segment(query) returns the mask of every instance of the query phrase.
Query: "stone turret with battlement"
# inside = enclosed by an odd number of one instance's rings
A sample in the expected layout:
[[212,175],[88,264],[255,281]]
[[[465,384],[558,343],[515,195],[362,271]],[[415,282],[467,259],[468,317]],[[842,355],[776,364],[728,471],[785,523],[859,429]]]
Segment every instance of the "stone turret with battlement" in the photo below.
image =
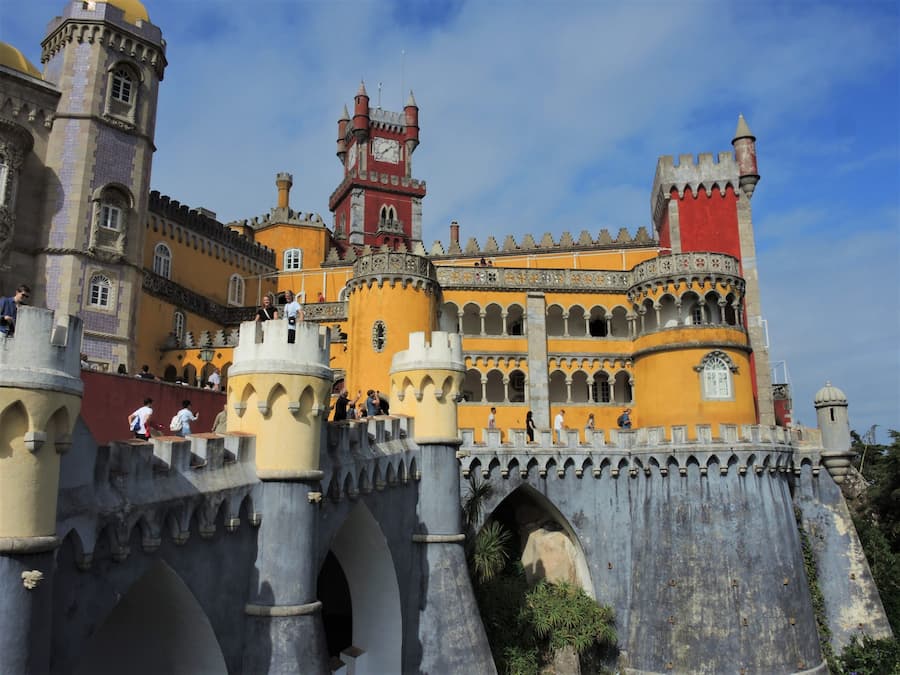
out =
[[4,589],[5,612],[0,617],[0,672],[47,672],[49,659],[49,616],[53,569],[53,551],[57,547],[56,522],[61,455],[69,449],[81,405],[80,350],[82,339],[82,321],[76,317],[59,315],[47,310],[23,306],[18,309],[15,337],[0,337],[0,459],[0,566],[0,588]]

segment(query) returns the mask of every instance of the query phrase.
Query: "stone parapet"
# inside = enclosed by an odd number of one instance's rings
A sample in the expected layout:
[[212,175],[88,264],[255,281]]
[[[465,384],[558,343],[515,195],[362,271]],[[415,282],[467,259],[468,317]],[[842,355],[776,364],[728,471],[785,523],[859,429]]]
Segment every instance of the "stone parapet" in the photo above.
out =
[[288,325],[283,319],[263,322],[248,321],[241,324],[239,341],[234,350],[234,363],[229,372],[230,377],[252,373],[276,373],[309,375],[331,381],[331,371],[328,365],[330,354],[330,329],[313,324],[300,323],[296,328],[295,343],[287,343]]
[[612,292],[625,292],[631,287],[633,278],[630,271],[581,270],[577,269],[548,269],[497,267],[478,267],[443,266],[437,268],[437,278],[443,288],[456,290],[465,289],[481,290],[494,288],[507,290],[511,289],[531,291]]
[[744,282],[740,275],[740,262],[735,258],[726,254],[705,252],[692,252],[661,256],[638,264],[631,270],[631,287],[628,292],[632,295],[660,283],[670,283],[680,281],[710,281],[714,284],[723,283],[743,292]]
[[386,282],[392,286],[399,282],[404,288],[410,285],[419,288],[431,289],[436,286],[437,274],[434,265],[425,257],[410,253],[385,251],[360,256],[353,265],[353,277],[348,283],[351,289],[357,286],[377,284],[381,286]]
[[[143,551],[151,552],[159,548],[163,536],[170,537],[177,545],[186,543],[191,533],[191,521],[195,518],[201,538],[213,537],[220,522],[228,533],[239,527],[242,502],[249,499],[246,511],[251,525],[258,525],[262,516],[254,507],[254,489],[259,483],[255,470],[255,438],[248,435],[197,434],[189,437],[157,437],[148,442],[138,440],[115,442],[97,449],[93,484],[60,490],[57,527],[58,537],[75,536],[76,563],[85,569],[91,565],[95,545],[102,537],[107,536],[115,561],[124,561],[130,553],[129,541],[135,528],[139,526]],[[218,519],[222,510],[225,518]]]
[[740,172],[738,164],[732,152],[719,152],[716,158],[712,153],[702,153],[696,158],[691,154],[681,154],[677,163],[671,155],[659,157],[651,194],[651,213],[654,223],[658,223],[664,211],[665,205],[671,196],[672,190],[676,190],[680,199],[689,187],[695,199],[701,187],[705,188],[710,195],[715,188],[723,197],[729,185],[737,194],[739,190],[739,180]]
[[433,331],[429,343],[424,332],[409,333],[409,348],[394,355],[392,362],[391,372],[403,370],[429,369],[440,369],[465,371],[465,364],[462,353],[460,334],[438,331]]
[[68,315],[57,315],[49,310],[24,306],[18,309],[15,337],[0,337],[0,387],[14,387],[49,390],[81,396],[83,386],[80,377],[80,353],[82,330],[82,322],[80,318]]

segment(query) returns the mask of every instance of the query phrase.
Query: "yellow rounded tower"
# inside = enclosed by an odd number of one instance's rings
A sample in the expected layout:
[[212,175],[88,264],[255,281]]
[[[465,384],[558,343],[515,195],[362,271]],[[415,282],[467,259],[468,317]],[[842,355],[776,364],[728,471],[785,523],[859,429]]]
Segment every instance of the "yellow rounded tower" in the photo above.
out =
[[322,422],[327,413],[332,385],[332,372],[328,365],[330,346],[330,332],[313,324],[297,325],[295,343],[287,343],[287,321],[276,320],[261,323],[246,322],[241,325],[239,343],[234,350],[234,363],[229,372],[228,403],[234,414],[228,414],[228,431],[248,433],[256,435],[256,465],[259,478],[277,480],[310,479],[319,477],[319,454],[322,432]]
[[425,257],[403,252],[383,251],[360,257],[354,265],[354,276],[349,282],[349,328],[348,333],[349,365],[347,375],[347,389],[351,392],[372,389],[387,391],[390,382],[389,375],[393,356],[406,346],[408,334],[422,331],[427,339],[436,326],[441,294],[434,265]]
[[415,418],[414,439],[417,443],[454,443],[458,437],[457,401],[465,374],[465,367],[459,335],[434,330],[428,343],[424,332],[410,333],[408,340],[408,349],[394,355],[390,372],[391,378],[390,399],[391,411]]
[[83,387],[80,375],[80,348],[82,340],[82,325],[80,319],[30,307],[19,307],[14,337],[0,336],[0,587],[4,588],[4,612],[0,613],[0,672],[47,672],[49,668],[52,582],[56,536],[56,517],[61,454],[71,445],[71,434],[80,410]]

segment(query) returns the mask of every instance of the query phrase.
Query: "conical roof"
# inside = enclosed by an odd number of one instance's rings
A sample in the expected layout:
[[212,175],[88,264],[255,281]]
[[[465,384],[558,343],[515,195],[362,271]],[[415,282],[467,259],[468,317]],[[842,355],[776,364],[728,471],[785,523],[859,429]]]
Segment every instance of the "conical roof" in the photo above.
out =
[[817,392],[814,399],[814,405],[816,408],[833,405],[846,406],[848,403],[847,398],[843,391],[838,388],[833,386],[830,381],[827,381],[824,387]]

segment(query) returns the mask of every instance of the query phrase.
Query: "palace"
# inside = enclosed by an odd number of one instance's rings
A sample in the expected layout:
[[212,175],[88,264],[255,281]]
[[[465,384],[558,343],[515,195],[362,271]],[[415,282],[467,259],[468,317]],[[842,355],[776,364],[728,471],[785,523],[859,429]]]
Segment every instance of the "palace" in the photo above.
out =
[[[150,189],[158,92],[167,67],[166,43],[140,0],[60,0],[62,13],[47,25],[39,70],[14,47],[0,43],[0,290],[29,284],[34,307],[21,307],[14,336],[0,336],[0,595],[0,672],[496,672],[466,568],[460,501],[468,477],[492,484],[478,524],[500,517],[531,555],[528,574],[551,577],[543,563],[562,550],[553,567],[615,613],[619,668],[628,673],[826,673],[825,640],[837,652],[861,631],[880,638],[891,631],[840,488],[852,458],[846,396],[830,383],[815,396],[819,429],[791,429],[788,386],[772,383],[760,298],[751,204],[759,176],[754,136],[741,116],[727,153],[660,157],[650,183],[650,225],[629,230],[460,239],[460,224],[451,222],[447,244],[422,241],[426,182],[413,174],[413,156],[420,141],[419,106],[411,92],[402,112],[373,108],[363,83],[337,121],[335,183],[329,218],[291,208],[292,175],[275,174],[276,205],[262,215],[231,223]],[[194,434],[128,439],[125,420],[138,401],[151,398],[157,421],[168,419],[188,396],[201,416]],[[382,391],[391,413],[335,422],[329,419],[337,392]],[[252,321],[264,295],[281,305],[288,290],[296,292],[305,316],[291,337],[285,320]],[[804,536],[816,560],[822,601],[815,607],[804,567]],[[217,367],[228,394],[181,387],[204,383]],[[224,405],[227,433],[205,432]],[[125,378],[146,363],[159,381]],[[622,409],[630,408],[634,428],[616,428]],[[566,428],[553,435],[550,421],[565,411]],[[530,410],[538,433],[528,440],[524,423]],[[817,620],[828,624],[830,637],[818,635]]]
[[[121,364],[131,373],[146,364],[164,380],[200,384],[216,366],[227,381],[239,322],[253,317],[263,293],[282,303],[285,289],[297,292],[307,320],[331,327],[335,391],[387,390],[389,365],[410,332],[438,329],[462,334],[466,368],[460,426],[484,428],[490,407],[496,407],[499,429],[523,428],[528,409],[541,428],[565,407],[569,427],[581,428],[591,412],[597,428],[611,428],[625,405],[638,426],[696,422],[776,423],[768,356],[763,336],[750,201],[759,178],[753,134],[740,117],[730,153],[660,158],[650,193],[652,229],[550,234],[461,243],[459,224],[450,223],[449,242],[426,248],[421,235],[426,182],[414,176],[413,155],[419,143],[419,107],[411,93],[402,113],[372,108],[363,83],[337,123],[338,186],[330,197],[331,221],[290,207],[291,175],[276,174],[277,204],[264,215],[222,225],[208,208],[193,208],[149,188],[158,89],[167,66],[163,36],[137,0],[107,3],[70,3],[50,27],[42,46],[43,73],[6,44],[2,52],[0,287],[10,290],[23,281],[33,286],[32,304],[80,316],[85,324],[83,351],[93,367],[114,373]],[[782,425],[790,410],[781,404],[777,421]]]

